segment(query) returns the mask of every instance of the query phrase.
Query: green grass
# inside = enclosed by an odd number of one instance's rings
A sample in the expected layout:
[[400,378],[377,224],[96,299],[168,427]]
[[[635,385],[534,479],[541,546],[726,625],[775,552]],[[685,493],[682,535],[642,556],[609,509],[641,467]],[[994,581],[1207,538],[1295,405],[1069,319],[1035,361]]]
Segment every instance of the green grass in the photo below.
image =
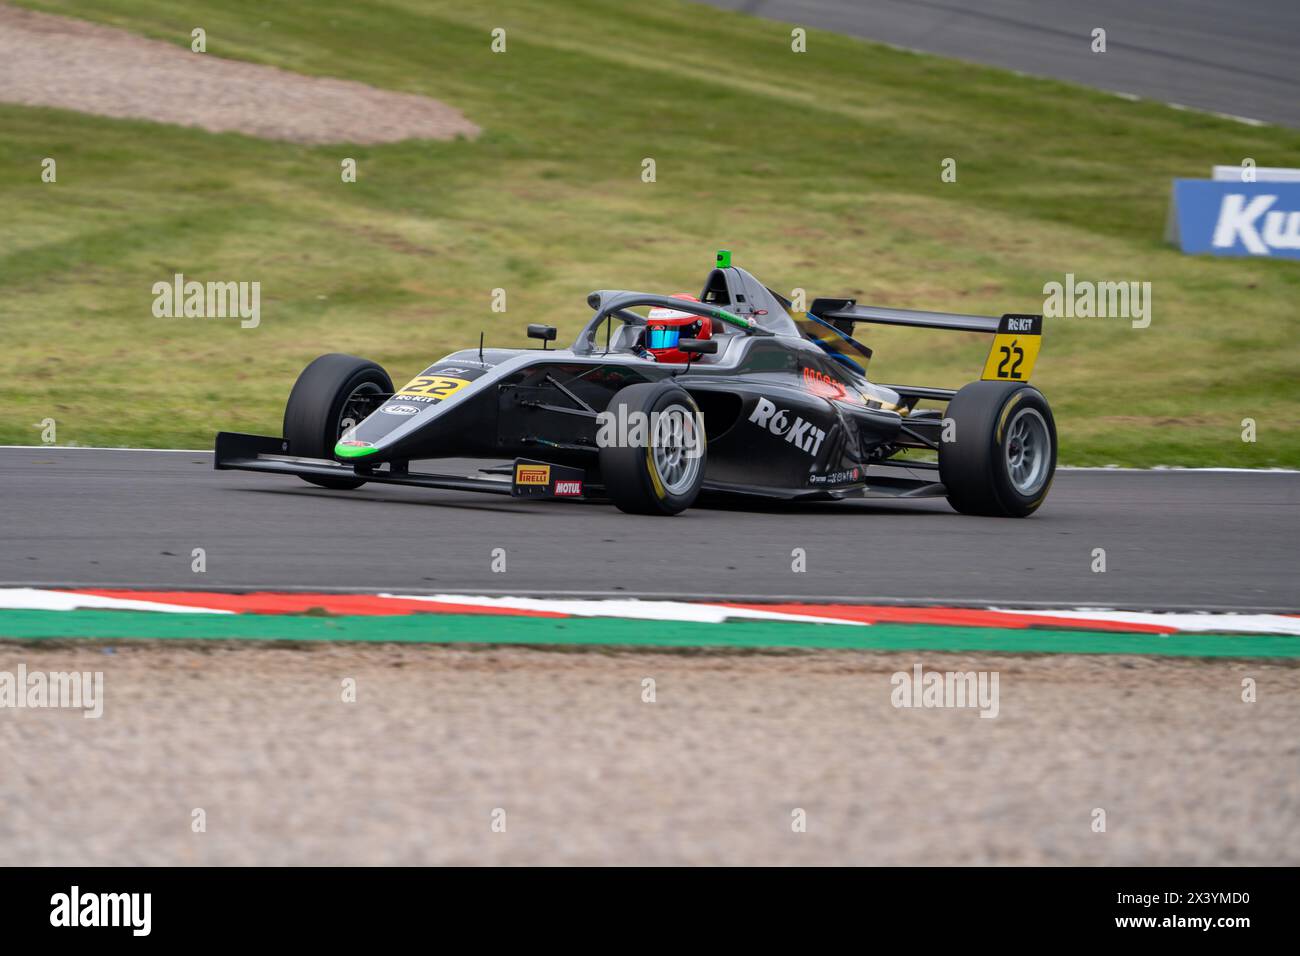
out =
[[[1300,166],[1300,132],[1251,126],[812,31],[806,55],[789,52],[789,27],[680,3],[524,2],[481,5],[445,0],[279,5],[232,1],[215,11],[191,0],[79,0],[25,5],[93,19],[187,46],[194,25],[207,30],[209,53],[431,95],[458,107],[485,130],[477,141],[312,147],[0,104],[0,325],[0,443],[39,442],[39,420],[55,418],[60,443],[206,447],[219,428],[277,434],[284,400],[298,370],[320,352],[349,351],[381,361],[398,380],[485,331],[489,344],[523,344],[526,322],[552,322],[570,337],[586,318],[585,293],[594,288],[697,290],[717,247],[775,287],[904,307],[986,312],[1041,310],[1043,284],[1073,272],[1079,279],[1151,281],[1155,308],[1150,328],[1135,331],[1125,319],[1052,320],[1034,378],[1057,409],[1064,463],[1300,465],[1296,343],[1300,263],[1187,257],[1162,242],[1170,180],[1251,156],[1260,166]],[[978,375],[988,340],[961,334],[866,329],[876,380],[957,385]],[[151,286],[179,271],[189,278],[262,282],[262,326],[244,331],[235,320],[154,319]],[[341,158],[358,159],[359,182],[340,182]],[[508,53],[490,52],[490,30],[507,28]],[[58,183],[39,181],[44,156],[58,159]],[[958,182],[940,182],[943,158],[958,160]],[[657,183],[640,181],[642,158],[657,160]],[[492,289],[507,289],[508,312],[491,312]],[[1256,419],[1258,442],[1241,442],[1241,420]]]

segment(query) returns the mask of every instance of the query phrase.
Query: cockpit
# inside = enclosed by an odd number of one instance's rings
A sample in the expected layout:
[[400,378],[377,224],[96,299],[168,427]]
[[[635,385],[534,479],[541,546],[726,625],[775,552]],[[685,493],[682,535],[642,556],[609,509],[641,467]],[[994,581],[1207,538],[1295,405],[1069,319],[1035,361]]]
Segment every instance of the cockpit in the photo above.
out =
[[759,327],[777,335],[799,336],[800,332],[790,314],[791,302],[765,286],[746,270],[733,266],[716,268],[710,272],[700,297],[703,302],[726,309],[738,315],[752,319]]
[[[863,376],[871,351],[841,329],[810,314],[796,318],[790,301],[767,287],[745,270],[729,264],[729,254],[719,253],[719,265],[710,272],[698,299],[682,292],[672,296],[614,290],[591,292],[587,302],[596,311],[572,347],[576,353],[619,352],[636,354],[648,360],[682,363],[689,361],[725,364],[733,343],[746,336],[778,337],[811,343],[835,361]],[[673,318],[656,322],[655,313]]]

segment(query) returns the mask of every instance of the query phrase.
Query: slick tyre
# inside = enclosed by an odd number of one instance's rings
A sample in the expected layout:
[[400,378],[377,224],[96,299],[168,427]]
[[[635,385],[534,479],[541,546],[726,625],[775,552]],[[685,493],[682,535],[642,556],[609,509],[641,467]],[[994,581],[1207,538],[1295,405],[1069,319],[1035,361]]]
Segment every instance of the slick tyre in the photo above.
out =
[[[335,460],[334,447],[343,432],[375,411],[393,392],[392,380],[382,367],[373,362],[353,356],[335,353],[321,356],[308,365],[296,380],[286,405],[283,430],[291,456]],[[307,482],[331,489],[354,489],[366,483],[362,478],[334,478],[303,476]]]
[[[615,394],[608,407],[614,424],[629,423],[625,434],[616,428],[612,441],[603,441],[599,453],[600,468],[607,496],[625,513],[666,516],[677,514],[689,507],[698,496],[704,477],[707,450],[698,407],[685,390],[670,381],[627,386]],[[636,426],[638,421],[643,424],[639,435]]]
[[1026,517],[1038,509],[1047,495],[1053,479],[1057,457],[1057,439],[1054,418],[1045,397],[1034,388],[1022,384],[983,381],[966,384],[949,403],[945,417],[952,420],[953,440],[939,443],[939,471],[951,507],[963,514],[1006,517]]

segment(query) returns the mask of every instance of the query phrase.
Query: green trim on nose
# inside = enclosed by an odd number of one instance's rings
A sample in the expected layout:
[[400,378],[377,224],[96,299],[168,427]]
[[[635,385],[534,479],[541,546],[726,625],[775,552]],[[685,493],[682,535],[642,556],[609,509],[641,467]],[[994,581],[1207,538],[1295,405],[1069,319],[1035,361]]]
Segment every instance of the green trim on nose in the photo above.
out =
[[345,445],[339,442],[335,447],[334,452],[336,456],[343,458],[354,458],[363,457],[375,453],[378,449],[372,446],[361,446]]

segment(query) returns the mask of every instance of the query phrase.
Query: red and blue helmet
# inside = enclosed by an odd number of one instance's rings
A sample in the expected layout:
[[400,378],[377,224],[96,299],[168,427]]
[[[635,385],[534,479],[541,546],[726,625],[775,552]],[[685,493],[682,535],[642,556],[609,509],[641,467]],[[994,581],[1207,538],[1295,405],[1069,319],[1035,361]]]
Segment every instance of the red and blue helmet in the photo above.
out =
[[[710,318],[665,307],[654,307],[648,312],[644,335],[644,347],[658,362],[684,364],[690,360],[690,354],[680,351],[678,345],[682,338],[707,339],[711,337],[712,326]],[[699,303],[699,298],[687,293],[676,293],[671,297]]]

